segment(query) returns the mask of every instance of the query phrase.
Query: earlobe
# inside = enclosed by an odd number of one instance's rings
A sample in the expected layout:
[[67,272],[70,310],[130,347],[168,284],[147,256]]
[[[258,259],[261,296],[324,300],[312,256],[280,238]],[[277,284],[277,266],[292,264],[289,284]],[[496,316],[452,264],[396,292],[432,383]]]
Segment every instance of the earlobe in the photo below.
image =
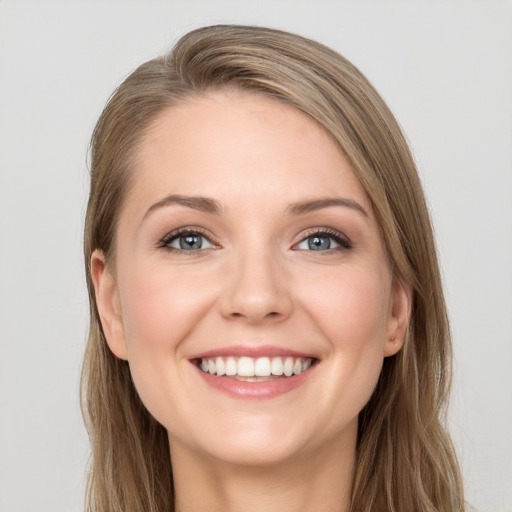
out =
[[104,254],[100,250],[95,250],[92,255],[90,263],[91,267],[91,274],[94,287],[97,307],[101,322],[102,327],[108,346],[115,356],[121,359],[127,360],[127,349],[118,294],[117,286],[114,278],[108,270]]
[[384,345],[384,357],[388,357],[394,355],[402,348],[409,323],[411,314],[413,297],[412,288],[407,284],[396,279],[393,284],[388,319],[387,338]]

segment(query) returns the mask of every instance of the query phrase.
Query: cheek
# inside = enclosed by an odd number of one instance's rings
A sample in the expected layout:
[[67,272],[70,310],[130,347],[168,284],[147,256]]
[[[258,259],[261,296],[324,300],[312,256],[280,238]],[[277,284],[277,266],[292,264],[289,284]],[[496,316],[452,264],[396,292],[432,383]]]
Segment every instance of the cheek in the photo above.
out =
[[325,412],[322,422],[327,432],[334,435],[339,432],[350,422],[355,420],[370,398],[377,383],[383,365],[383,346],[386,334],[386,323],[390,292],[390,279],[385,269],[366,267],[364,268],[343,268],[336,272],[317,276],[316,284],[311,283],[305,290],[304,303],[307,304],[309,317],[314,319],[316,329],[321,330],[321,337],[326,340],[324,374],[324,387],[315,399],[319,408]]
[[315,309],[312,313],[318,320],[318,324],[332,344],[335,349],[362,351],[365,347],[379,345],[384,342],[386,331],[387,314],[389,306],[390,288],[390,280],[386,273],[371,268],[346,271],[342,269],[335,277],[331,274],[318,282],[324,282],[325,286],[313,286],[308,289],[310,308]]
[[209,303],[208,286],[200,286],[196,279],[185,279],[176,271],[171,271],[167,268],[153,267],[146,268],[139,266],[137,272],[130,275],[122,280],[124,286],[121,292],[121,304],[127,344],[129,352],[144,349],[161,350],[170,353],[169,349],[175,348],[184,339],[204,310],[205,304]]
[[199,287],[196,280],[183,279],[183,275],[162,266],[133,265],[130,272],[125,272],[118,281],[124,285],[120,290],[120,296],[124,330],[131,375],[140,398],[152,415],[161,423],[167,425],[172,424],[168,417],[173,411],[183,409],[179,394],[169,394],[168,389],[176,389],[181,386],[185,364],[189,364],[182,355],[181,344],[194,329],[211,298],[206,295],[209,287]]

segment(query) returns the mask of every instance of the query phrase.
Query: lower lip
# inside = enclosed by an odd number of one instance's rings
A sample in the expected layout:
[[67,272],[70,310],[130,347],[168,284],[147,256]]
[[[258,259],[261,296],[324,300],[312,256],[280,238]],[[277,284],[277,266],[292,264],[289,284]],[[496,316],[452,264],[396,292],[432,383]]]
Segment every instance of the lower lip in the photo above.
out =
[[250,382],[240,381],[224,376],[220,377],[204,372],[197,367],[197,370],[206,383],[212,387],[235,398],[249,400],[254,399],[258,400],[271,399],[282,395],[295,389],[305,382],[313,371],[316,366],[315,364],[303,373],[289,377],[280,377],[272,380],[260,382]]

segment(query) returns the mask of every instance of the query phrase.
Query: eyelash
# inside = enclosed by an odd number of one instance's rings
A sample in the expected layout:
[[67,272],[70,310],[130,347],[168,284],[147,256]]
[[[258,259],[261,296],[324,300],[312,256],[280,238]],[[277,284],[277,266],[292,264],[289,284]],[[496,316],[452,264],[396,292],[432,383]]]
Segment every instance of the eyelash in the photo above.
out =
[[342,233],[332,228],[314,228],[309,231],[301,238],[300,243],[314,236],[320,237],[324,237],[333,239],[339,246],[335,248],[329,250],[323,251],[317,251],[325,253],[340,252],[347,251],[353,248],[351,240]]
[[[169,233],[158,243],[157,247],[167,250],[176,254],[186,253],[191,254],[205,250],[203,249],[198,249],[184,250],[169,246],[169,244],[178,238],[183,235],[194,235],[203,237],[212,245],[216,245],[209,237],[204,230],[196,227],[183,227]],[[352,242],[342,233],[332,228],[315,228],[308,231],[294,247],[310,238],[314,236],[330,238],[339,244],[338,247],[319,252],[327,253],[347,251],[353,248]]]
[[187,250],[179,249],[174,247],[170,247],[169,244],[181,236],[184,235],[200,236],[204,238],[211,244],[215,246],[216,244],[212,242],[209,236],[202,229],[195,227],[189,227],[183,227],[169,233],[158,243],[158,248],[161,248],[167,250],[176,254],[181,254],[183,253],[192,254],[205,250],[203,249],[195,249]]

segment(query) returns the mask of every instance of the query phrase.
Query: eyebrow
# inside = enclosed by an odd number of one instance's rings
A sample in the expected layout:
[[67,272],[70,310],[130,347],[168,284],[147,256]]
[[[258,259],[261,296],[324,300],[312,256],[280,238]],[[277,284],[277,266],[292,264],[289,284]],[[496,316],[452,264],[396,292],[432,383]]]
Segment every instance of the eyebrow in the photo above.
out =
[[[201,196],[188,196],[172,194],[152,205],[145,213],[142,222],[153,212],[158,209],[173,205],[179,205],[207,213],[217,215],[222,214],[222,209],[219,203],[213,199]],[[360,204],[353,200],[347,198],[333,197],[327,197],[293,203],[287,208],[287,213],[293,215],[303,215],[326,208],[334,206],[338,206],[350,208],[362,214],[365,218],[369,217],[368,213]]]
[[327,197],[325,198],[321,198],[305,201],[303,201],[291,204],[287,209],[288,213],[294,215],[302,215],[333,206],[338,206],[350,208],[358,212],[368,219],[369,217],[368,212],[357,202],[351,199],[338,197]]
[[154,204],[147,210],[143,217],[142,222],[153,212],[161,208],[173,205],[180,205],[207,213],[218,215],[220,215],[222,210],[218,202],[210,198],[199,196],[191,196],[175,195],[174,194],[168,196]]

